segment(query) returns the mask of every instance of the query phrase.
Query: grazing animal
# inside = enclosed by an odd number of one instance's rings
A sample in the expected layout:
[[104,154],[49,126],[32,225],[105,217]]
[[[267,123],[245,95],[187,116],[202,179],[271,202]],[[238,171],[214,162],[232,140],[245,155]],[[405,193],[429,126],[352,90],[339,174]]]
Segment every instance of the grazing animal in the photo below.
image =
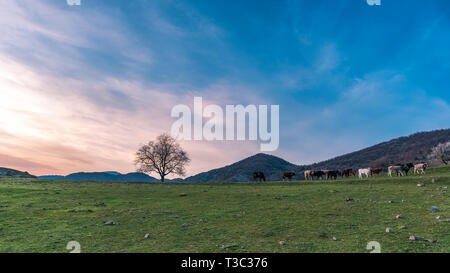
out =
[[370,178],[369,177],[371,173],[371,168],[368,168],[364,169],[359,169],[358,171],[358,175],[361,180],[364,177],[362,176],[366,176],[366,178]]
[[394,173],[395,172],[397,176],[404,176],[403,171],[403,166],[389,166],[388,169],[388,176],[392,177],[392,173]]
[[285,179],[289,179],[287,180],[291,181],[292,177],[296,175],[295,174],[294,172],[284,172],[282,178],[284,182]]
[[345,176],[347,177],[356,176],[356,173],[351,169],[344,169],[342,173],[342,176],[345,177]]
[[325,174],[325,172],[323,171],[313,171],[312,174],[313,179],[315,177],[317,177],[317,179],[323,179],[323,177]]
[[378,174],[377,175],[381,173],[382,171],[382,169],[380,168],[372,168],[370,173],[372,177],[374,174]]
[[311,170],[308,170],[304,171],[305,180],[311,180],[313,179],[312,174],[313,171]]
[[263,172],[254,172],[253,175],[253,179],[255,182],[260,181],[258,182],[264,181],[265,183],[266,179],[265,176]]
[[406,176],[407,176],[410,169],[414,167],[415,166],[411,163],[407,163],[406,165],[402,165],[402,170]]
[[425,163],[420,163],[422,164],[418,164],[414,165],[414,174],[425,174],[425,171],[428,165]]
[[342,176],[342,173],[338,170],[334,170],[336,171],[328,171],[326,174],[327,180],[330,179],[335,179],[335,180],[339,177],[337,176]]

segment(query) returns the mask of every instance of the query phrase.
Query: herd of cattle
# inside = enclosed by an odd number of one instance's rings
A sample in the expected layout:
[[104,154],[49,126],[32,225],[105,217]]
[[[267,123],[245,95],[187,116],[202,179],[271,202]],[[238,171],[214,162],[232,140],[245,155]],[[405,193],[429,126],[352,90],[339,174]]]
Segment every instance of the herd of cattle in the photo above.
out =
[[[382,174],[383,170],[382,168],[365,168],[363,169],[358,169],[357,171],[352,169],[336,170],[308,170],[304,171],[305,180],[324,179],[336,179],[339,177],[343,178],[350,177],[358,175],[360,179],[364,178],[368,178],[371,176]],[[390,165],[387,169],[388,176],[392,177],[393,175],[400,176],[407,176],[410,170],[414,168],[414,174],[425,174],[425,171],[428,166],[426,163],[416,164],[408,163],[406,164],[391,166]],[[254,181],[267,181],[263,172],[254,172],[253,177]],[[285,172],[282,176],[282,181],[287,180],[291,181],[296,174],[293,172]]]

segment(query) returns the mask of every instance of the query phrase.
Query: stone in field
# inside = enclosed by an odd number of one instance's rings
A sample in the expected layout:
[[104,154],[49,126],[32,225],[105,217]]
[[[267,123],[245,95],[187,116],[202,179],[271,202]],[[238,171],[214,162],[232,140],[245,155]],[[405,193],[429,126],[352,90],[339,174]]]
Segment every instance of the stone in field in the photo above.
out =
[[438,216],[436,218],[437,220],[441,220],[439,219],[442,217]]
[[148,234],[145,234],[144,238],[146,239],[150,238],[150,234],[146,233]]
[[186,223],[185,223],[181,226],[183,227],[187,227],[190,226]]
[[386,230],[387,233],[389,233],[393,232],[391,228],[389,227],[387,227]]
[[332,241],[336,241],[339,240],[335,237],[331,238],[334,240]]
[[406,229],[406,226],[401,226],[400,229]]
[[401,215],[397,215],[396,218],[397,219],[399,219],[403,217]]
[[114,225],[114,221],[113,220],[109,220],[111,221],[104,222],[104,225]]
[[431,212],[433,212],[434,213],[439,211],[439,208],[435,207],[437,206],[432,206],[431,208]]
[[425,186],[425,183],[418,183],[417,185],[418,187],[422,187]]
[[286,244],[286,242],[282,241],[281,241],[278,243],[282,246],[285,246]]

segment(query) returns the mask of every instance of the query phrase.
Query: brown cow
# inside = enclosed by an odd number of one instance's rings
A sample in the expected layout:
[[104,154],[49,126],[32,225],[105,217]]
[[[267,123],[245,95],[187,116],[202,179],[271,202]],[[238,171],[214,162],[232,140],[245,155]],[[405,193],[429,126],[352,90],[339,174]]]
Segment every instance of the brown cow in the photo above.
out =
[[346,177],[356,176],[356,172],[351,169],[344,169],[342,175],[343,177],[347,176]]
[[283,180],[288,179],[290,182],[293,176],[295,176],[295,173],[293,172],[285,172],[284,174],[283,172],[282,180],[285,181]]
[[428,165],[425,163],[421,163],[423,164],[418,164],[414,165],[414,174],[425,174],[426,169]]
[[381,173],[382,171],[382,169],[380,168],[371,168],[370,172],[372,177],[374,174],[378,174],[377,175]]

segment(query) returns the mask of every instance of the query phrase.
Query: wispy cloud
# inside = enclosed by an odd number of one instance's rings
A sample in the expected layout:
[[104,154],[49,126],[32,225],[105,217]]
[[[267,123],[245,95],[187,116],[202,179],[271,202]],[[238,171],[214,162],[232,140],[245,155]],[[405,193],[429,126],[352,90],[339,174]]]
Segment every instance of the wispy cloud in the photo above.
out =
[[[413,22],[392,18],[383,14],[385,21],[374,23],[372,11],[357,7],[352,1],[333,2],[328,9],[312,1],[286,1],[276,5],[262,4],[257,7],[244,3],[231,5],[220,3],[182,3],[170,1],[129,1],[87,2],[77,9],[55,1],[2,0],[0,4],[0,95],[0,156],[4,163],[39,174],[103,170],[134,171],[133,155],[139,145],[171,129],[170,109],[180,103],[192,105],[194,96],[203,96],[205,104],[279,104],[281,113],[281,138],[279,151],[273,153],[297,163],[309,163],[354,150],[390,138],[420,130],[448,127],[449,114],[448,79],[448,54],[443,49],[448,43],[449,23],[433,3],[432,8],[408,10],[420,17],[423,27],[412,29]],[[260,151],[256,142],[182,142],[193,160],[188,170],[190,174],[227,164]],[[396,39],[406,47],[392,46],[392,39]],[[425,67],[439,67],[433,74]],[[347,11],[353,8],[356,12],[350,16]]]

